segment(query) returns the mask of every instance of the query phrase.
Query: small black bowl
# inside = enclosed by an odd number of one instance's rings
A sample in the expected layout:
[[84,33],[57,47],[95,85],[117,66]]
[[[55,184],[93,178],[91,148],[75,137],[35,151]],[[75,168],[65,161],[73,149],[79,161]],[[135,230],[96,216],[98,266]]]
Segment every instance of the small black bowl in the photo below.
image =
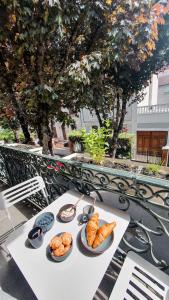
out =
[[33,248],[38,248],[42,245],[43,241],[43,232],[42,228],[37,226],[38,227],[35,227],[32,229],[31,230],[28,234],[28,239]]
[[[73,204],[67,204],[62,207],[60,209],[57,216],[59,220],[65,223],[70,222],[73,220],[76,214],[76,208],[74,206]],[[73,208],[74,212],[70,217],[65,217],[61,216],[61,213],[65,210],[71,208],[71,207],[74,207],[74,208]]]
[[[53,255],[51,247],[48,245],[47,250],[50,255],[50,256],[52,259],[53,260],[56,262],[61,262],[65,260],[70,254],[72,252],[73,244],[73,238],[70,246],[70,248],[66,253],[66,254],[61,256],[57,256]],[[55,236],[59,236],[65,232],[62,232],[58,234]]]

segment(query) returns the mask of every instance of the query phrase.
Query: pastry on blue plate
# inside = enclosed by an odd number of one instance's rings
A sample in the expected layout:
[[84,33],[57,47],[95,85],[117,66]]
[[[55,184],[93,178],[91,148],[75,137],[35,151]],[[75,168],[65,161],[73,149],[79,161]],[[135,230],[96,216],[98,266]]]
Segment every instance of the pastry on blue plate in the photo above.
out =
[[72,237],[70,233],[65,232],[60,235],[61,236],[56,236],[51,240],[49,245],[53,255],[58,257],[59,256],[64,256],[70,249],[72,242]]

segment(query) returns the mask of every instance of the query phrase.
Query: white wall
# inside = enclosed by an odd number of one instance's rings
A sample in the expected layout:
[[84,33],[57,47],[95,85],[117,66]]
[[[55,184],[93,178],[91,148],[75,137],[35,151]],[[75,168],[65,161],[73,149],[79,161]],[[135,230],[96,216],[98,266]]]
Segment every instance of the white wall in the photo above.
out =
[[136,133],[137,125],[137,103],[133,103],[132,105],[127,108],[127,113],[124,121],[124,125],[125,129],[127,127],[129,133]]
[[144,131],[148,130],[149,131],[169,131],[169,112],[165,112],[161,113],[143,114],[138,114],[137,117],[137,130]]
[[158,76],[156,75],[152,75],[151,83],[150,87],[149,98],[149,105],[157,105],[158,99]]
[[[137,114],[137,130],[144,131],[148,130],[149,131],[168,131],[169,129],[169,113],[167,110],[162,112],[157,113],[153,112],[151,113],[145,113]],[[158,79],[157,75],[153,75],[152,78],[151,84],[149,88],[149,98],[148,96],[148,92],[143,102],[142,102],[137,106],[139,107],[144,106],[148,106],[164,104],[169,104],[169,85],[162,85],[158,86]],[[159,74],[159,78],[162,77],[166,80],[166,76],[169,72],[169,71]]]
[[59,140],[63,140],[63,134],[61,126],[61,123],[57,122],[56,121],[56,126],[57,136]]
[[89,131],[92,126],[97,125],[98,127],[98,121],[96,116],[95,113],[92,113],[92,115],[88,109],[84,109],[79,113],[79,117],[78,118],[76,117],[74,118],[77,126],[77,128],[86,128],[87,131]]
[[[78,117],[74,117],[74,119],[76,123],[77,129],[86,128],[87,132],[88,131],[95,125],[95,126],[99,126],[98,120],[94,112],[91,114],[89,110],[85,109],[83,109],[78,115]],[[134,103],[134,104],[130,106],[127,108],[127,112],[124,123],[124,127],[127,127],[129,133],[136,133],[137,121],[137,112],[136,114],[137,108],[137,103]],[[57,122],[56,124],[56,128],[58,137],[59,140],[63,140],[63,136],[62,131],[61,124]],[[66,131],[67,137],[71,129],[71,128],[66,126]]]
[[152,75],[151,82],[149,86],[145,88],[145,96],[143,100],[144,101],[141,101],[138,105],[138,107],[146,106],[151,105],[157,105],[158,99],[158,76],[156,75]]
[[169,85],[162,85],[164,86],[159,86],[158,93],[158,104],[169,104]]
[[[79,129],[84,127],[88,132],[94,125],[99,126],[98,120],[95,114],[91,114],[89,110],[85,109],[83,109],[79,115],[79,118],[75,118],[76,124]],[[126,127],[128,128],[128,132],[133,133],[137,132],[136,131],[137,117],[137,112],[136,114],[137,109],[137,105],[135,102],[134,104],[130,106],[127,108],[127,112],[124,123],[124,127]]]

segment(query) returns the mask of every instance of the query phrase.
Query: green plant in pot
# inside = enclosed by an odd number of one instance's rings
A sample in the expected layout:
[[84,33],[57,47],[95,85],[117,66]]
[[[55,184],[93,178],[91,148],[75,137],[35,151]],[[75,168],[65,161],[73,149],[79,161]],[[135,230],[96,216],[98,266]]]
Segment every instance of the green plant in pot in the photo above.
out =
[[109,144],[108,146],[107,140],[111,133],[110,124],[109,120],[107,120],[105,125],[106,126],[98,129],[91,129],[89,133],[88,134],[84,128],[82,131],[82,136],[84,143],[85,147],[85,151],[89,154],[94,163],[98,164],[102,164],[104,160],[106,152],[106,149],[107,151]]
[[79,130],[72,130],[69,134],[69,140],[73,142],[81,142],[82,140],[82,131],[83,129]]
[[[71,149],[74,151],[78,152],[82,152],[84,150],[83,147],[83,129],[79,129],[81,130],[72,130],[69,134],[69,140],[71,144]],[[77,151],[77,147],[75,147],[76,144],[76,146],[78,145],[80,149],[80,151]]]

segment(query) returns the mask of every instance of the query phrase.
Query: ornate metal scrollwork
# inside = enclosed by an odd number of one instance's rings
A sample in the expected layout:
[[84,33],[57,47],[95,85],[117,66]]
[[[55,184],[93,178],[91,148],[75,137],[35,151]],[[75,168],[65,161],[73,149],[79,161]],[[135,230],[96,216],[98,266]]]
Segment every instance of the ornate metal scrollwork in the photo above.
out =
[[[153,263],[168,272],[169,266],[169,182],[166,180],[154,179],[150,177],[133,174],[129,172],[96,166],[87,164],[77,163],[73,161],[67,161],[63,159],[57,159],[47,156],[34,154],[26,151],[17,150],[4,146],[0,146],[0,179],[13,185],[32,177],[38,174],[42,176],[46,184],[47,190],[51,201],[69,189],[74,189],[96,198],[100,201],[104,201],[109,205],[128,212],[131,217],[131,222],[121,242],[120,246],[126,254],[131,249],[141,254]],[[40,199],[38,203],[40,206]]]

